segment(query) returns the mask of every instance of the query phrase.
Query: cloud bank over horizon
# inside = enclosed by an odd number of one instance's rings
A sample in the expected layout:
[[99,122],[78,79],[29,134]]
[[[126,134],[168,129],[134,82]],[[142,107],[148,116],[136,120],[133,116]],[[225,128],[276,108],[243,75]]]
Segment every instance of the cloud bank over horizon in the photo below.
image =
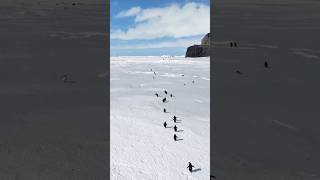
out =
[[111,31],[111,39],[131,40],[136,39],[153,39],[165,37],[172,37],[177,38],[200,35],[207,34],[210,30],[210,7],[206,5],[199,3],[190,2],[183,5],[176,4],[172,4],[168,6],[159,8],[149,8],[143,9],[139,7],[133,7],[127,10],[122,11],[116,16],[119,18],[134,17],[134,21],[135,23],[133,27],[129,27],[127,30],[119,29]]
[[186,3],[173,3],[160,7],[151,7],[143,8],[139,6],[133,6],[120,11],[113,17],[115,21],[124,21],[128,23],[124,26],[111,28],[110,38],[111,38],[111,50],[122,49],[164,48],[187,47],[194,44],[199,43],[203,35],[210,32],[210,5],[194,2],[188,2]]

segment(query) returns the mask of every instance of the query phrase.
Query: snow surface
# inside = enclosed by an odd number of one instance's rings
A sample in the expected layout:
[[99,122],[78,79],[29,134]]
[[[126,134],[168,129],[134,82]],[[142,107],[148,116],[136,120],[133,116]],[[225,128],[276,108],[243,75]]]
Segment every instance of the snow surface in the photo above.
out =
[[[111,57],[110,64],[111,101],[110,118],[111,122],[110,147],[111,154],[110,161],[110,176],[112,180],[166,180],[195,179],[200,180],[209,179],[210,171],[210,58],[185,58],[181,57],[169,58],[148,56],[150,57]],[[173,140],[174,130],[171,128],[164,128],[162,124],[166,121],[169,127],[174,125],[172,118],[174,114],[183,121],[176,124],[179,129],[184,131],[176,132],[178,138],[184,139],[176,142]],[[191,173],[187,170],[188,162],[192,163],[198,171]],[[164,90],[167,90],[169,94],[172,93],[174,97],[167,96],[168,102],[163,104],[162,99],[165,95]],[[166,108],[169,113],[164,113],[162,108]],[[159,93],[160,97],[156,97],[154,93]]]

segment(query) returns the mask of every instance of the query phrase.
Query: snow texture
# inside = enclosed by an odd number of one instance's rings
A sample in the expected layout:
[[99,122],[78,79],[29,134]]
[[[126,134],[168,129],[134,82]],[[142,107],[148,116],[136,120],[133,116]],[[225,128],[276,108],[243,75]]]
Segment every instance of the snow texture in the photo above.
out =
[[[209,179],[210,169],[210,58],[156,57],[111,57],[110,64],[110,80],[111,91],[110,110],[111,129],[110,136],[110,149],[111,153],[110,162],[110,176],[112,180],[165,180],[196,179],[198,180]],[[194,165],[194,172],[190,173],[187,168],[189,161]],[[181,122],[173,123],[173,117],[175,114]],[[174,142],[173,135],[176,134],[180,140]],[[179,132],[174,132],[173,125],[177,125]],[[169,128],[164,128],[163,124],[166,120]],[[162,100],[166,96],[167,102],[163,103]],[[165,107],[169,113],[162,112]],[[156,97],[154,93],[158,93],[160,97]],[[173,97],[169,97],[172,92]],[[163,93],[166,90],[168,94]]]

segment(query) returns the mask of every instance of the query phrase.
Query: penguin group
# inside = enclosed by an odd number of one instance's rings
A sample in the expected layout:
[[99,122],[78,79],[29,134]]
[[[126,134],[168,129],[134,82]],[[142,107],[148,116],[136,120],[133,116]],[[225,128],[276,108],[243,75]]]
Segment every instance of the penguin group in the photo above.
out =
[[237,47],[237,45],[238,47],[237,42],[231,41],[230,43],[230,47]]
[[[174,126],[168,126],[168,124],[166,120],[163,124],[164,129],[165,128],[172,128],[174,132],[173,137],[173,139],[176,143],[176,141],[180,141],[184,139],[179,138],[177,134],[179,133],[177,132],[183,132],[183,130],[178,128],[177,123],[181,123],[182,121],[181,119],[177,119],[179,118],[175,115],[173,115],[171,120],[173,121]],[[163,90],[161,97],[159,92],[154,93],[157,98],[162,97],[162,103],[167,103],[173,100],[173,97],[176,97],[170,91],[170,94],[167,90]],[[188,162],[188,166],[187,167],[190,173],[197,171],[193,169],[194,167],[194,165],[190,162]],[[150,69],[150,71],[154,72],[153,75],[154,75],[153,78],[154,80],[156,75],[157,75],[153,69]],[[163,108],[163,112],[166,113],[171,113],[165,108]],[[194,79],[192,82],[193,83],[195,83]],[[168,100],[169,98],[170,100],[170,101]]]
[[[181,123],[181,120],[178,120],[177,116],[175,114],[172,118],[172,119],[175,124],[173,127],[169,127],[173,129],[175,133],[177,132],[182,132],[182,130],[178,130],[178,128],[176,124],[177,123]],[[172,99],[174,97],[172,93],[170,93],[166,90],[162,91],[164,92],[164,98],[162,98],[162,103],[167,103],[170,101],[167,98],[167,96],[171,98]],[[179,139],[177,135],[175,134],[173,136],[174,141],[178,141],[183,139]],[[163,125],[165,128],[169,128],[168,125],[169,124],[165,121],[163,124]],[[163,112],[165,113],[169,113],[166,108],[163,108]],[[156,93],[155,94],[156,97],[160,97],[159,93],[158,92]]]

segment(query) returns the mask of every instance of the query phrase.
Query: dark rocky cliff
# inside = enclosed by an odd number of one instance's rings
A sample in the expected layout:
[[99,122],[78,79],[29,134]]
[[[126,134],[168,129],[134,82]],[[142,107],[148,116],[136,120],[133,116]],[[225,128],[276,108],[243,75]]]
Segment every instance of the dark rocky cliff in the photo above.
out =
[[210,39],[210,32],[203,37],[201,41],[201,45],[195,45],[188,47],[186,53],[186,57],[206,57],[211,55],[209,55]]
[[205,57],[209,56],[209,46],[207,45],[195,45],[191,46],[187,48],[186,57]]

